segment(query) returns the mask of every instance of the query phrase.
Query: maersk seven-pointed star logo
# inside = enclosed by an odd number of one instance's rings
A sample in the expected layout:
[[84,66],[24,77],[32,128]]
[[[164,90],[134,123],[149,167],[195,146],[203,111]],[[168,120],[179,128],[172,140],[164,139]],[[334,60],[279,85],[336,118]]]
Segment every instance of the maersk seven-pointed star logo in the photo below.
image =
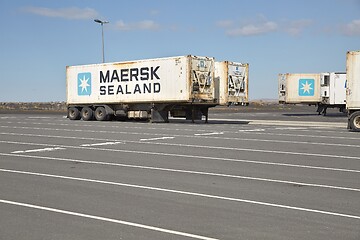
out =
[[78,76],[78,95],[80,96],[87,95],[87,96],[91,95],[91,73],[89,72],[85,72],[83,73],[79,73]]
[[314,96],[315,91],[314,90],[315,80],[313,79],[299,79],[299,85],[298,92],[299,96]]

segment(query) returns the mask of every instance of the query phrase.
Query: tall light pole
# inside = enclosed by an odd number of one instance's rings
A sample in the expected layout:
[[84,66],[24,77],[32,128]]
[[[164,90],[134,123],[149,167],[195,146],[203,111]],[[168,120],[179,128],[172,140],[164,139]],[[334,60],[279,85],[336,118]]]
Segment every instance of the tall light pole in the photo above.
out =
[[102,57],[103,63],[105,62],[104,51],[104,36],[103,25],[110,22],[106,21],[104,21],[97,19],[93,20],[97,23],[101,24],[102,32]]

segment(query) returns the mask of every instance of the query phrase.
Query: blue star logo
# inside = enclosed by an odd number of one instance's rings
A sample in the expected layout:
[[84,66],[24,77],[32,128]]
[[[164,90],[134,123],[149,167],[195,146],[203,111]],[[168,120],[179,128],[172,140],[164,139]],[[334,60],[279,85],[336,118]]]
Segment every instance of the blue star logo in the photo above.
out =
[[78,76],[78,82],[77,80],[78,86],[78,95],[81,96],[87,95],[87,96],[91,95],[91,73],[89,72],[85,72],[83,73],[79,73]]
[[313,79],[299,79],[299,85],[298,92],[299,96],[314,96],[315,90],[314,92],[315,84],[315,80]]

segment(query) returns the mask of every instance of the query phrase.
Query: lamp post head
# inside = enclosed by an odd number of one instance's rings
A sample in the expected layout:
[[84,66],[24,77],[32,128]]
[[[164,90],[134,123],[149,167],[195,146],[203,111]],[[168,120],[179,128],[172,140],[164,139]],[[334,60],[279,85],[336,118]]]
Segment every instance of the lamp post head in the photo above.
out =
[[101,24],[102,25],[106,23],[110,23],[107,21],[103,21],[98,19],[94,19],[95,22]]

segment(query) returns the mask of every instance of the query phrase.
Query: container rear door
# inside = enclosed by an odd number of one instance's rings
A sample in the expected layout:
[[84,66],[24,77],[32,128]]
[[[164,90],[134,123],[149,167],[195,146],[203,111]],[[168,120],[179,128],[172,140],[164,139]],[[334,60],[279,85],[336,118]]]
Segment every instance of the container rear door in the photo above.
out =
[[279,74],[278,79],[278,89],[279,99],[279,103],[286,103],[286,80],[287,74]]
[[331,80],[335,81],[333,82],[335,83],[331,86],[335,86],[331,90],[330,104],[339,105],[346,104],[346,74],[344,73],[331,73]]
[[223,62],[225,61],[221,62],[215,62],[215,97],[220,105],[226,105],[227,101],[227,79],[227,62]]
[[214,69],[215,62],[213,58],[203,57],[189,56],[190,64],[190,69],[189,67],[190,72],[191,90],[191,99],[193,99],[193,102],[215,102],[215,98]]
[[227,85],[228,91],[228,102],[235,103],[247,103],[248,101],[248,64],[229,62],[228,67],[228,77],[227,75],[228,81],[228,87]]

